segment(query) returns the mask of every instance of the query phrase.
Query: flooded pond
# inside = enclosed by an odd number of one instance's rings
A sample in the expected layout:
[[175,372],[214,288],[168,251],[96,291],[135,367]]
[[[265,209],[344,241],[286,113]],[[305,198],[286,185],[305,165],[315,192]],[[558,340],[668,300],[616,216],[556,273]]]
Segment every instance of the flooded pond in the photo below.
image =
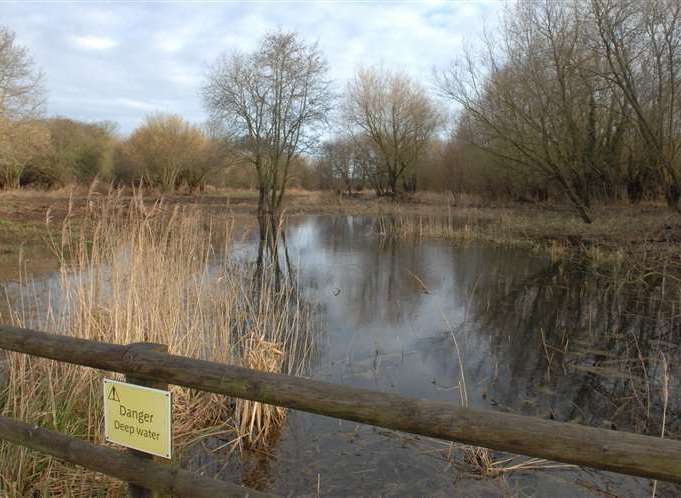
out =
[[[321,307],[325,333],[311,376],[325,381],[434,400],[461,402],[460,357],[462,362],[469,406],[586,424],[593,426],[659,434],[661,415],[661,386],[658,355],[663,350],[670,365],[678,355],[678,324],[662,315],[663,307],[651,296],[616,292],[595,275],[574,265],[553,262],[524,250],[475,245],[456,247],[444,241],[399,241],[378,239],[371,217],[297,217],[289,221],[288,250],[302,290]],[[607,473],[576,469],[534,470],[507,474],[504,479],[480,478],[456,449],[450,453],[449,446],[422,438],[343,421],[292,411],[278,440],[268,451],[248,456],[242,464],[225,466],[222,475],[254,487],[287,495],[356,496],[651,496],[651,481]],[[678,398],[669,399],[667,435],[678,431]],[[656,496],[676,496],[679,489],[660,484]],[[214,457],[207,456],[194,463],[207,465]],[[252,243],[245,243],[241,250],[253,250]],[[494,453],[494,460],[502,460],[506,455]],[[506,465],[522,462],[520,457]],[[678,378],[675,366],[671,378]]]
[[[444,241],[385,240],[376,235],[374,218],[347,216],[291,217],[288,226],[288,249],[298,283],[307,300],[318,306],[322,322],[319,351],[309,376],[325,381],[421,398],[459,403],[465,398],[470,406],[619,430],[660,435],[663,406],[662,381],[666,364],[671,380],[667,412],[666,437],[679,437],[679,341],[678,310],[662,289],[640,291],[617,283],[576,263],[557,262],[522,249],[469,244],[460,247]],[[289,496],[610,496],[651,497],[652,481],[577,468],[533,469],[503,473],[503,477],[481,477],[480,469],[462,448],[424,438],[290,410],[285,426],[266,450],[245,453],[242,459],[214,449],[224,442],[208,439],[193,449],[187,464],[193,469],[256,488]],[[246,239],[234,248],[246,260],[255,252],[255,239]],[[656,496],[677,496],[681,489],[660,482]],[[526,461],[525,456],[497,465],[498,470]],[[500,462],[510,456],[494,452],[491,459]],[[50,291],[50,278],[42,283]]]

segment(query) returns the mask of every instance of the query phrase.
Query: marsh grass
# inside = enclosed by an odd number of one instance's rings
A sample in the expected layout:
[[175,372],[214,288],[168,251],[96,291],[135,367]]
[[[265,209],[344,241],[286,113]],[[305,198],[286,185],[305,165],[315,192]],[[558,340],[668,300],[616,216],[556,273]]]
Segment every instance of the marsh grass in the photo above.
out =
[[475,207],[456,208],[452,206],[446,206],[446,214],[430,215],[415,215],[398,211],[378,217],[375,230],[379,237],[384,238],[409,239],[419,241],[426,239],[440,239],[463,245],[475,242],[492,243],[508,247],[519,247],[547,253],[551,257],[556,259],[565,256],[568,252],[568,243],[558,238],[546,238],[530,233],[531,221],[509,210],[499,209],[494,218],[489,218],[485,210]]
[[[51,244],[60,261],[60,272],[47,292],[38,290],[29,280],[20,281],[18,295],[8,296],[9,316],[2,320],[13,324],[86,339],[122,344],[144,341],[167,344],[170,353],[275,372],[303,374],[314,354],[315,310],[301,300],[295,289],[286,285],[277,290],[267,272],[262,272],[256,286],[250,266],[230,257],[231,222],[210,220],[196,207],[168,207],[161,201],[146,206],[138,194],[125,200],[117,191],[88,201],[87,211],[75,226],[68,215],[62,225],[52,229]],[[0,396],[0,414],[100,444],[104,444],[101,388],[103,372],[10,352],[7,356],[7,383]],[[174,405],[174,440],[177,454],[204,437],[220,433],[234,449],[267,444],[269,434],[284,421],[286,412],[280,408],[172,386]],[[3,442],[0,446],[0,488],[9,496],[116,496],[122,491],[120,483]]]
[[632,206],[626,205],[600,206],[596,209],[597,215],[593,223],[587,225],[570,213],[551,205],[482,207],[478,204],[458,203],[454,199],[440,196],[427,204],[407,205],[394,204],[391,209],[377,213],[376,233],[383,238],[410,239],[414,240],[441,239],[460,244],[475,242],[492,243],[500,246],[521,248],[548,255],[555,260],[569,258],[587,259],[594,265],[632,267],[638,271],[636,277],[665,274],[681,285],[681,265],[678,259],[678,243],[681,238],[681,221],[672,213],[659,210],[659,206]]

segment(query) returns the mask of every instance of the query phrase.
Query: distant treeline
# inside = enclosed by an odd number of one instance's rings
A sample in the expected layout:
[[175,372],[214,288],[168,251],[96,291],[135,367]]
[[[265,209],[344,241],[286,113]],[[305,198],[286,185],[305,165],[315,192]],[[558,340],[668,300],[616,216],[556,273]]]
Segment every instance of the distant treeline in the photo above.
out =
[[[11,126],[12,135],[0,128],[0,140],[9,145],[3,150],[11,151],[12,160],[0,163],[0,189],[28,186],[47,189],[61,187],[75,183],[88,184],[95,179],[120,185],[139,185],[165,192],[178,190],[189,192],[203,190],[207,184],[218,187],[255,188],[256,184],[255,174],[239,162],[233,150],[234,144],[223,137],[212,136],[210,130],[190,124],[179,116],[167,114],[152,114],[128,137],[122,138],[117,134],[115,122],[87,123],[65,118],[35,119]],[[311,167],[311,161],[295,157],[292,169],[291,183],[295,186],[312,189],[322,187]]]
[[[317,45],[307,43],[295,33],[275,32],[265,36],[256,52],[224,54],[210,70],[201,92],[211,124],[199,127],[173,115],[152,115],[128,138],[117,137],[113,124],[87,124],[65,119],[40,119],[41,79],[25,49],[16,44],[11,30],[0,30],[0,81],[5,82],[0,95],[0,188],[30,184],[51,186],[98,177],[121,183],[139,183],[166,191],[182,187],[192,191],[207,185],[259,188],[267,212],[278,209],[286,185],[351,193],[364,189],[395,198],[417,189],[471,193],[487,198],[537,202],[551,200],[568,202],[585,222],[590,222],[593,202],[662,200],[678,211],[681,195],[681,4],[678,0],[565,0],[517,1],[507,8],[495,29],[456,57],[448,68],[438,68],[421,83],[406,74],[379,67],[359,69],[340,95],[330,91],[327,62]],[[329,123],[332,108],[339,119]]]
[[[456,105],[456,119],[452,120],[450,136],[446,139],[430,138],[412,167],[405,170],[401,183],[404,189],[419,188],[478,194],[487,197],[532,201],[567,200],[586,222],[590,222],[592,202],[662,200],[678,211],[681,190],[681,2],[677,0],[583,0],[563,1],[519,1],[507,9],[497,30],[472,45],[476,47],[455,59],[449,68],[436,70],[435,85],[441,96]],[[325,144],[318,164],[323,184],[349,191],[355,186],[373,186],[379,194],[385,190],[386,167],[381,163],[386,155],[376,154],[378,141],[365,134],[359,136],[351,134]],[[395,104],[387,109],[401,109]]]
[[6,126],[12,130],[12,162],[6,162],[3,166],[0,187],[13,188],[28,185],[43,188],[58,187],[73,183],[88,183],[97,178],[104,181],[150,186],[167,192],[183,185],[190,189],[200,188],[206,182],[208,172],[213,168],[220,169],[222,162],[220,142],[210,138],[199,128],[174,115],[153,115],[128,138],[122,139],[116,135],[116,126],[112,123],[86,123],[64,118],[38,119],[23,122],[21,126]]

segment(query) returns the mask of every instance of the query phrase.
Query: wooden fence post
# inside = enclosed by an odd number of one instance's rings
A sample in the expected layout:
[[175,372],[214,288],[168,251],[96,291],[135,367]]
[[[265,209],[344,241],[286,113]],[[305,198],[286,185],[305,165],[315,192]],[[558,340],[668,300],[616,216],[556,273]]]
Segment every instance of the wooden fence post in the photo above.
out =
[[[134,343],[129,345],[129,352],[133,355],[137,352],[155,352],[168,353],[168,346],[164,344],[150,343],[143,343]],[[168,384],[150,380],[131,375],[126,375],[126,382],[142,386],[163,390],[168,390]],[[130,498],[162,498],[162,496],[148,489],[129,483],[128,486],[128,494]],[[126,451],[133,455],[146,459],[151,459],[170,464],[170,460],[158,458],[146,453],[132,449]]]

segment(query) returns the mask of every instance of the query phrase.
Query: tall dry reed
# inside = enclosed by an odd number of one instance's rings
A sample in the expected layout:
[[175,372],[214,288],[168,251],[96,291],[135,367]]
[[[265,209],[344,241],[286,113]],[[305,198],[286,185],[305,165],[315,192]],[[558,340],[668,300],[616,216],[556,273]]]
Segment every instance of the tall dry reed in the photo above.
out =
[[[197,207],[170,207],[161,202],[145,205],[140,194],[127,199],[114,192],[89,202],[85,217],[77,220],[68,217],[51,241],[61,262],[61,270],[47,290],[24,280],[8,299],[10,316],[1,320],[14,324],[81,338],[123,344],[143,341],[167,344],[170,353],[276,372],[303,374],[314,352],[314,312],[290,286],[277,289],[266,271],[255,284],[249,266],[230,257],[231,223],[210,221]],[[17,354],[7,355],[7,383],[0,396],[0,414],[103,444],[101,384],[104,372]],[[223,396],[174,387],[174,437],[177,451],[210,433],[230,434],[234,447],[266,443],[268,434],[285,419],[285,410],[252,402],[231,400]],[[121,484],[9,444],[0,444],[0,489],[10,496],[115,496],[121,492]]]

